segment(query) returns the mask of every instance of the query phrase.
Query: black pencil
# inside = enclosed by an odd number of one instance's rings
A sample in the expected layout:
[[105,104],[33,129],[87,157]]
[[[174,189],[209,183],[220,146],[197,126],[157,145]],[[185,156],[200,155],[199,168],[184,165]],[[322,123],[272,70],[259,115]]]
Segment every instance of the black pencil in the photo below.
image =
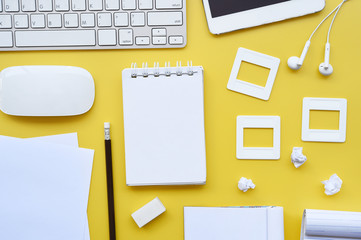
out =
[[111,123],[108,122],[104,123],[105,143],[106,166],[107,185],[108,205],[109,229],[109,234],[110,240],[116,240],[115,221],[114,200],[113,180],[112,159],[111,147],[110,130],[110,124]]

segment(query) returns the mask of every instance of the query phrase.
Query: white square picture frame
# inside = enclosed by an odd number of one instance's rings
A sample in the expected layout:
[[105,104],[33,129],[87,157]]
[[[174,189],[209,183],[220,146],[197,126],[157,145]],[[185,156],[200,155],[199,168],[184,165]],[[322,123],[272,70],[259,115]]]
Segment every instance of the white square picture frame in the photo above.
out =
[[[347,99],[337,98],[303,98],[302,123],[302,141],[319,142],[346,142],[346,133],[347,111]],[[337,111],[339,111],[339,129],[337,130],[311,129],[310,128],[310,111],[312,110]]]
[[[228,89],[237,92],[257,98],[264,100],[269,100],[270,96],[279,67],[280,59],[278,58],[253,51],[243,48],[239,48],[236,56],[230,76],[227,86]],[[240,68],[243,61],[260,66],[261,67],[267,68],[270,70],[267,81],[265,87],[250,83],[246,81],[237,79],[238,74]]]
[[[280,116],[237,116],[237,125],[236,148],[236,155],[237,159],[248,159],[271,160],[276,160],[280,159],[281,130],[280,128],[281,124]],[[244,147],[244,128],[273,128],[273,147]]]

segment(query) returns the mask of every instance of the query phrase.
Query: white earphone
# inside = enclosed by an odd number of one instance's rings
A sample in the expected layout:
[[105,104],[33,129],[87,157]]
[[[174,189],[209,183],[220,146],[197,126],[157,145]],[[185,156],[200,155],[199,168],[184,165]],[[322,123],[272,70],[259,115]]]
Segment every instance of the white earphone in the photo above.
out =
[[309,48],[311,44],[311,40],[313,36],[318,29],[326,19],[336,11],[329,28],[327,38],[327,42],[325,48],[325,53],[324,62],[319,65],[319,72],[325,76],[331,75],[333,72],[333,68],[331,64],[329,63],[330,57],[330,42],[329,44],[330,33],[335,19],[339,11],[342,6],[347,0],[343,0],[338,6],[325,17],[312,33],[309,39],[306,43],[302,52],[301,57],[298,57],[294,56],[289,58],[287,64],[288,62],[288,65],[291,69],[296,70],[300,69],[304,61],[307,54]]

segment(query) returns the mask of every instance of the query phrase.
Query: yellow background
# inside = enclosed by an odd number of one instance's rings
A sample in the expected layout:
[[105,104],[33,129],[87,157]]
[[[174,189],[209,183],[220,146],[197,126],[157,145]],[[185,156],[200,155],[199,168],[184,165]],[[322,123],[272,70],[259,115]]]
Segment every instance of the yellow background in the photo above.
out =
[[[74,132],[78,132],[80,147],[95,149],[95,154],[88,210],[91,240],[108,239],[108,231],[103,122],[110,121],[113,144],[113,157],[117,235],[118,239],[158,239],[183,239],[183,206],[275,205],[284,207],[285,239],[299,239],[302,213],[305,208],[316,209],[361,211],[360,173],[361,167],[360,147],[361,143],[361,116],[360,112],[361,94],[361,73],[360,69],[361,45],[361,1],[347,1],[335,22],[331,37],[331,62],[335,71],[330,77],[323,77],[318,71],[318,65],[322,62],[327,31],[330,20],[316,33],[303,67],[297,73],[287,68],[287,59],[291,56],[299,56],[308,37],[321,19],[338,4],[341,0],[327,0],[326,7],[322,12],[304,17],[216,36],[209,33],[201,1],[187,0],[187,23],[188,45],[183,49],[79,51],[0,52],[0,69],[18,65],[69,65],[83,67],[94,76],[96,88],[96,99],[92,109],[82,116],[45,118],[15,117],[0,113],[0,134],[18,137],[29,137]],[[204,69],[206,144],[207,150],[207,182],[205,186],[129,187],[125,186],[125,176],[121,79],[121,71],[133,62],[141,63],[158,61],[163,65],[166,60],[175,65],[177,60],[193,60],[193,65],[202,65]],[[301,141],[301,121],[302,101],[304,97],[348,98],[347,135],[345,143],[314,143]],[[245,48],[280,58],[281,62],[270,100],[264,101],[227,90],[226,86],[238,47]],[[277,161],[236,160],[236,119],[237,115],[279,115],[281,119],[281,159]],[[165,213],[143,228],[139,229],[130,214],[157,196],[168,209]],[[321,181],[327,179],[334,173],[338,174],[345,183],[338,194],[330,197],[325,195]],[[302,146],[309,160],[297,170],[291,163],[290,156],[293,146]],[[237,189],[237,182],[241,176],[253,179],[257,189],[244,193]],[[318,124],[327,121],[327,115],[319,114]]]

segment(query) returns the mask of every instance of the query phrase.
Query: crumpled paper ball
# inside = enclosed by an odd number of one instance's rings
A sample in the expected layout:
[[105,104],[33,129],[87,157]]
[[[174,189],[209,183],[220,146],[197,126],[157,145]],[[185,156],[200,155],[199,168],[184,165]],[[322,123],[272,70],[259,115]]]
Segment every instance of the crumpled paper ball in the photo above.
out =
[[303,148],[301,147],[294,147],[291,156],[291,160],[295,167],[297,168],[304,164],[306,162],[307,158],[302,152]]
[[243,177],[239,180],[238,185],[238,187],[241,191],[246,192],[251,188],[253,189],[255,188],[255,184],[253,183],[251,179],[248,179],[244,177]]
[[322,182],[324,185],[325,190],[325,194],[331,196],[329,195],[333,195],[339,192],[341,188],[342,184],[342,180],[336,175],[338,174],[333,174],[330,178],[329,180],[322,181]]

